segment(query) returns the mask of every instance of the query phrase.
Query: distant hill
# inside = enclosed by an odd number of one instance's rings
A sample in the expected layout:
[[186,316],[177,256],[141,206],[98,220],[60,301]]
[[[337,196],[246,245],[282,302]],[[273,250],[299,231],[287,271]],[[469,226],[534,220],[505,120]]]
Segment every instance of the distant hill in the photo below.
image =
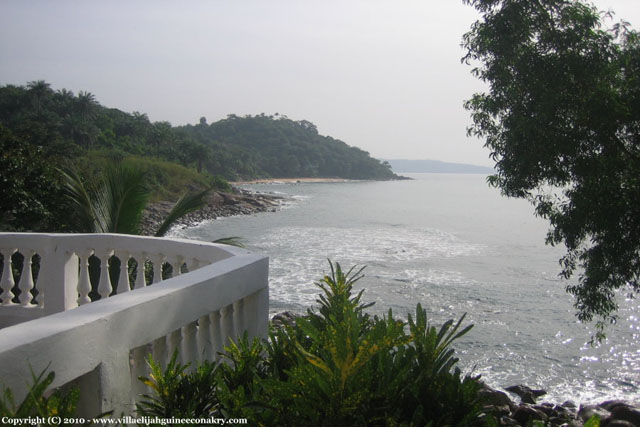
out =
[[205,117],[200,118],[199,123],[183,126],[173,126],[168,121],[151,122],[146,114],[138,112],[128,113],[101,105],[90,92],[80,91],[77,95],[66,89],[54,91],[45,80],[29,82],[26,86],[6,85],[0,87],[0,125],[21,141],[25,152],[38,153],[54,166],[69,162],[78,163],[96,150],[107,156],[138,156],[174,162],[203,174],[217,175],[230,180],[269,178],[308,177],[384,180],[399,179],[387,165],[371,157],[367,152],[332,137],[321,135],[314,124],[306,120],[294,121],[283,115],[230,116],[209,125]]
[[495,173],[493,169],[488,167],[458,163],[452,163],[433,160],[418,160],[396,159],[394,160],[386,160],[391,166],[392,170],[396,173],[458,173],[481,174],[490,174]]
[[176,128],[180,134],[208,148],[210,154],[206,166],[228,178],[256,178],[335,177],[339,178],[384,180],[399,179],[391,170],[389,166],[371,157],[369,153],[332,137],[320,135],[315,125],[307,120],[293,121],[282,115],[272,116],[261,114],[254,116],[242,116],[232,115],[209,125],[204,121],[196,125],[188,125]]

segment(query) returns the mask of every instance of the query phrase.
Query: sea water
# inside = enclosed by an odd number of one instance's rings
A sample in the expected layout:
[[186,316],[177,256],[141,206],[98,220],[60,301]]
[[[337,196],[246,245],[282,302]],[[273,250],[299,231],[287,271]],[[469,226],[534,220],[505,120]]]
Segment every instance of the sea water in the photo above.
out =
[[534,216],[532,206],[526,201],[502,197],[498,190],[488,187],[484,175],[428,174],[410,174],[414,181],[275,184],[251,185],[248,189],[285,195],[289,201],[280,211],[221,219],[174,232],[180,236],[210,241],[220,237],[241,236],[250,250],[268,255],[270,259],[270,310],[272,314],[285,310],[302,313],[314,305],[319,289],[313,284],[329,271],[328,259],[347,269],[353,266],[365,266],[365,277],[357,283],[356,289],[366,289],[362,301],[375,301],[372,312],[385,315],[390,307],[394,314],[404,317],[419,303],[428,310],[430,321],[436,325],[467,313],[466,321],[475,327],[454,345],[462,368],[467,372],[481,375],[488,384],[498,389],[519,383],[548,390],[545,400],[560,403],[568,399],[581,403],[617,398],[640,400],[640,303],[619,293],[619,322],[607,330],[609,338],[595,349],[587,344],[595,330],[593,324],[581,324],[576,320],[572,297],[564,291],[568,281],[559,278],[560,267],[558,261],[564,252],[564,247],[551,247],[544,244],[549,223]]

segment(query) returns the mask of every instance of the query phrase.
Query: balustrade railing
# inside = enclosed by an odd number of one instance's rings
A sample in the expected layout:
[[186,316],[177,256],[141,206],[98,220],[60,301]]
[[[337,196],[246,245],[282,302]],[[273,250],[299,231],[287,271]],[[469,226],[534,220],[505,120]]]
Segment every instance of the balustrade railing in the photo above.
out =
[[0,330],[0,377],[3,386],[11,388],[17,396],[25,393],[31,370],[38,372],[46,368],[56,372],[55,386],[72,383],[81,388],[81,412],[90,417],[106,410],[129,413],[144,387],[136,378],[148,374],[146,358],[150,355],[163,366],[177,349],[182,364],[217,359],[227,342],[245,331],[251,336],[266,336],[268,320],[268,259],[242,249],[196,241],[107,234],[76,235],[15,233],[0,233],[0,252],[3,257],[1,287],[0,324],[7,326]]
[[0,328],[73,308],[90,302],[159,282],[166,278],[190,271],[231,256],[232,252],[222,247],[199,242],[175,239],[162,239],[138,236],[107,234],[72,234],[0,233],[0,254],[2,258],[2,277],[0,281]]

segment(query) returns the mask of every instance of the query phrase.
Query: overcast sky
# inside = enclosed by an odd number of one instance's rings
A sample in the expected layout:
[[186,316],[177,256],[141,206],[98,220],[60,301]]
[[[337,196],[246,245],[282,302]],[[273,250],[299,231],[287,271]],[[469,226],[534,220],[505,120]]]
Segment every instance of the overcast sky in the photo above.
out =
[[[92,92],[103,106],[147,113],[151,121],[168,121],[175,125],[197,122],[202,115],[211,123],[232,114],[282,113],[295,120],[306,119],[316,124],[321,134],[329,135],[366,150],[378,158],[432,159],[492,166],[482,142],[465,137],[470,115],[462,107],[463,100],[483,87],[470,75],[469,67],[461,65],[461,36],[477,18],[475,11],[460,0],[316,1],[289,0],[221,1],[43,1],[0,0],[0,84],[22,84],[43,78],[55,89],[86,90]],[[637,29],[640,22],[640,0],[597,0],[599,9],[611,9]]]

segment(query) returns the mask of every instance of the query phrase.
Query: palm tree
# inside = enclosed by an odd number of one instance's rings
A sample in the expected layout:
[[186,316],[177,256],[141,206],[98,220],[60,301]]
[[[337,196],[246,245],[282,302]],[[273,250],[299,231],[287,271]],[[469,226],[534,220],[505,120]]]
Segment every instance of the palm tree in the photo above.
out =
[[85,91],[80,91],[78,94],[77,101],[76,105],[80,114],[85,120],[88,119],[94,118],[95,110],[99,104],[92,93]]
[[[83,232],[137,234],[141,234],[141,222],[144,211],[149,202],[151,192],[146,183],[146,172],[133,165],[126,165],[118,160],[110,160],[102,175],[92,183],[85,183],[78,173],[73,168],[61,171],[64,180],[66,195],[75,207],[78,215],[77,228]],[[207,189],[196,193],[186,194],[180,197],[154,234],[157,237],[164,236],[175,222],[187,214],[199,209],[205,205],[207,196],[211,189]],[[235,237],[218,239],[214,242],[242,246],[239,238]]]
[[203,168],[203,164],[207,162],[212,156],[212,151],[210,147],[202,143],[194,143],[191,147],[191,155],[193,159],[197,162],[197,172],[201,173]]
[[44,80],[39,80],[33,81],[27,83],[28,92],[30,93],[33,98],[34,108],[35,106],[36,114],[39,116],[41,113],[43,99],[49,94],[53,93],[49,83]]
[[54,98],[56,101],[58,109],[60,115],[66,115],[70,114],[75,100],[75,96],[73,92],[64,88],[59,90],[54,94]]
[[165,145],[170,142],[173,135],[172,132],[172,127],[170,123],[166,121],[160,121],[152,124],[151,131],[151,142],[155,147],[155,155],[160,158],[160,150],[161,146]]

